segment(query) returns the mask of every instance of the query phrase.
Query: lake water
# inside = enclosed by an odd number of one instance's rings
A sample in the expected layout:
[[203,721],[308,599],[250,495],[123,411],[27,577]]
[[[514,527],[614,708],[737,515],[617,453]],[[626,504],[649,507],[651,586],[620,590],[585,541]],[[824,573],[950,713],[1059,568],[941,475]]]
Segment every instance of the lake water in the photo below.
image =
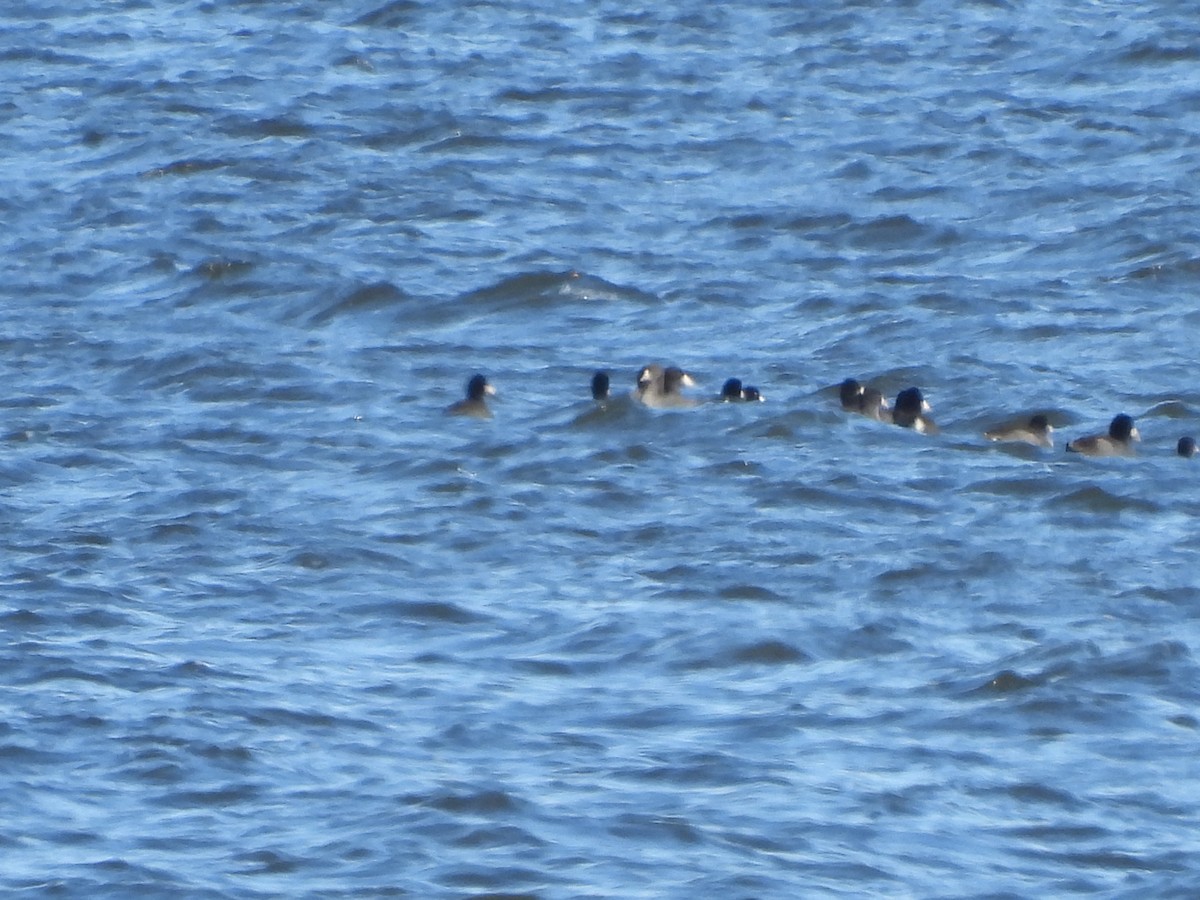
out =
[[[1200,429],[1195,363],[1200,281],[1200,6],[1185,2],[680,3],[641,12],[620,3],[202,2],[8,3],[0,14],[2,237],[0,479],[3,517],[0,886],[7,895],[74,897],[1049,897],[1195,897],[1200,890],[1198,461],[1175,456],[1176,439]],[[767,402],[656,412],[629,402],[637,369],[654,360],[687,367],[708,399],[731,374],[762,388]],[[942,431],[929,437],[842,412],[836,385],[850,375],[895,392],[919,384]],[[1062,450],[1121,411],[1135,416],[1143,438],[1135,459],[1085,459]],[[984,429],[1040,410],[1059,428],[1054,450],[984,442]],[[497,386],[490,421],[443,416],[476,370]],[[613,373],[614,400],[594,406],[587,383],[598,367]]]

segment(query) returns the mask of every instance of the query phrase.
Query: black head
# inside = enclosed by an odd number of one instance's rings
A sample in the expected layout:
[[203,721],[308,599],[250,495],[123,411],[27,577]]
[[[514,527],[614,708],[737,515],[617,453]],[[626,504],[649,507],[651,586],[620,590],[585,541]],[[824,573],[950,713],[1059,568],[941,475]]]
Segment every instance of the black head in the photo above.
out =
[[743,399],[743,389],[742,382],[737,377],[731,377],[724,383],[721,394],[721,399],[726,402],[739,401]]
[[841,403],[844,409],[857,409],[860,405],[860,399],[864,389],[860,382],[853,378],[847,378],[842,383],[840,387],[840,397]]
[[765,399],[758,388],[753,386],[745,386],[742,391],[742,399],[748,402],[760,402]]
[[1029,424],[1030,428],[1037,433],[1044,434],[1050,430],[1048,419],[1045,415],[1038,414],[1031,417]]
[[483,374],[477,373],[471,377],[467,384],[466,393],[467,398],[474,401],[478,401],[482,400],[486,394],[494,393],[494,390]]
[[895,424],[910,428],[925,411],[925,400],[919,388],[911,387],[903,390],[897,395],[893,410]]
[[592,396],[594,400],[601,400],[607,398],[609,394],[610,384],[610,379],[608,374],[604,371],[598,371],[592,376],[591,386]]
[[1128,414],[1118,414],[1110,423],[1108,435],[1115,440],[1125,442],[1129,441],[1135,432],[1134,420]]
[[1190,436],[1184,436],[1179,439],[1177,446],[1177,451],[1178,455],[1186,457],[1194,456],[1197,452],[1197,444],[1195,439]]

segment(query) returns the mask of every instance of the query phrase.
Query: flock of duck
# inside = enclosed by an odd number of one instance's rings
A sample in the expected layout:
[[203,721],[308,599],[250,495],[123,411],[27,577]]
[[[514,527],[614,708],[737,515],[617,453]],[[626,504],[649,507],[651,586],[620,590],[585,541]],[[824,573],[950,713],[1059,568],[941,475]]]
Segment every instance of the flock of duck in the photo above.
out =
[[[840,386],[840,403],[845,411],[926,434],[938,434],[938,427],[930,416],[931,408],[918,387],[909,387],[899,392],[891,406],[881,391],[848,377]],[[638,373],[632,398],[651,409],[690,408],[704,402],[683,394],[681,389],[695,385],[694,377],[678,367],[651,364],[643,367]],[[1099,457],[1129,456],[1134,454],[1134,444],[1142,439],[1131,416],[1122,413],[1113,418],[1106,433],[1080,437],[1066,443],[1066,451]],[[1035,414],[1026,422],[987,430],[982,434],[989,441],[1026,443],[1041,448],[1052,449],[1054,429],[1044,414]],[[486,399],[496,391],[483,374],[475,374],[468,381],[464,398],[446,408],[446,414],[486,418],[493,416]],[[737,378],[728,378],[716,400],[720,402],[759,402],[765,399],[757,387],[745,385]],[[591,381],[592,398],[602,403],[610,397],[610,379],[607,372],[597,371]],[[1183,436],[1177,443],[1177,454],[1186,457],[1197,455],[1197,442],[1192,436]]]

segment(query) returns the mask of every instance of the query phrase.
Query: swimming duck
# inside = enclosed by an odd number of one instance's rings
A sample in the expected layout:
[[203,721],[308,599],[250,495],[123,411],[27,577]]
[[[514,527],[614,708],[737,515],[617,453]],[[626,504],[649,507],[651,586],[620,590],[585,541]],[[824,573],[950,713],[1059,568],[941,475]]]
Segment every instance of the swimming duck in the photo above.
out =
[[674,366],[664,368],[656,363],[645,366],[638,374],[635,398],[647,406],[654,408],[674,408],[694,406],[696,401],[681,395],[681,388],[693,386],[695,382],[691,375]]
[[842,407],[845,411],[859,412],[861,408],[861,399],[864,392],[864,386],[854,378],[847,378],[841,384],[839,393]]
[[1111,422],[1107,434],[1087,436],[1075,439],[1066,445],[1066,451],[1092,456],[1126,456],[1133,455],[1132,443],[1141,439],[1132,417],[1125,414],[1118,414]]
[[465,398],[450,405],[446,410],[446,414],[453,415],[469,416],[477,418],[491,418],[492,414],[485,401],[486,395],[495,395],[495,389],[487,380],[485,376],[477,373],[470,378],[467,384]]
[[932,419],[925,414],[932,409],[918,387],[909,387],[899,392],[893,405],[892,414],[894,423],[902,427],[910,428],[923,434],[938,434],[938,428]]
[[859,399],[860,407],[858,411],[863,415],[877,421],[889,423],[893,422],[893,414],[884,395],[880,390],[873,388],[864,388]]
[[847,411],[857,413],[877,421],[892,422],[892,415],[885,397],[878,389],[864,386],[856,378],[846,378],[840,386],[839,392],[842,408]]
[[984,436],[987,440],[1002,442],[1022,442],[1049,449],[1053,447],[1053,429],[1045,415],[1037,414],[1030,418],[1027,424],[989,430],[984,432]]
[[731,376],[724,384],[719,399],[724,402],[737,402],[741,401],[752,402],[762,402],[764,398],[758,388],[751,386],[744,386],[740,379]]
[[1186,457],[1194,456],[1197,452],[1197,444],[1195,439],[1190,436],[1184,436],[1179,439],[1177,446],[1177,451],[1178,455]]

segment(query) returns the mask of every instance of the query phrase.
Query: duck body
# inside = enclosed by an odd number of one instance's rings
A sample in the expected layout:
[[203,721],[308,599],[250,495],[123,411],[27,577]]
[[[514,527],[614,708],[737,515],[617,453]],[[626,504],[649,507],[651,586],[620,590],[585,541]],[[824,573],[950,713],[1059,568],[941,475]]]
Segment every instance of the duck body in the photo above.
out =
[[844,410],[862,415],[873,420],[892,423],[893,415],[886,399],[881,391],[875,388],[865,386],[856,379],[847,377],[840,385],[839,394],[841,405]]
[[1090,435],[1073,440],[1066,445],[1066,450],[1084,455],[1098,457],[1130,456],[1134,454],[1133,443],[1141,439],[1132,417],[1125,414],[1119,414],[1111,421],[1107,434]]
[[680,389],[693,386],[695,382],[691,375],[679,368],[673,366],[665,368],[657,364],[651,364],[642,368],[638,373],[634,397],[647,407],[663,409],[692,407],[696,401],[683,395]]
[[1053,429],[1045,415],[1038,414],[1031,417],[1027,424],[994,429],[984,432],[984,437],[988,440],[998,442],[1021,442],[1048,449],[1053,447]]
[[939,430],[936,424],[927,414],[931,408],[919,388],[909,387],[899,392],[897,396],[891,412],[894,424],[925,434],[937,434]]
[[477,373],[470,378],[467,384],[465,397],[447,407],[445,411],[447,415],[464,416],[478,418],[492,418],[492,413],[486,402],[486,396],[495,394],[495,389],[487,380],[484,375]]

